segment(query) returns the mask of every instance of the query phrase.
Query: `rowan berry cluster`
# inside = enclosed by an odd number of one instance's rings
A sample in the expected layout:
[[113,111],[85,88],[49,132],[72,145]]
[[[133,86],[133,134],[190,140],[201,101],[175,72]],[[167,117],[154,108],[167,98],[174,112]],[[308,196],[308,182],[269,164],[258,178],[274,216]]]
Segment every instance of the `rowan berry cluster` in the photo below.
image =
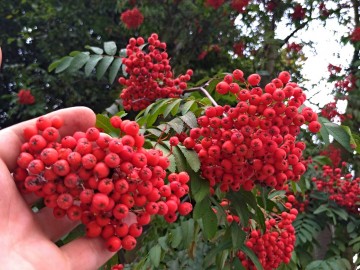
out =
[[122,61],[126,67],[125,70],[129,78],[121,77],[117,81],[125,87],[120,94],[125,110],[132,110],[137,111],[145,108],[159,98],[179,97],[187,86],[187,81],[189,81],[193,73],[193,70],[188,70],[185,75],[181,75],[175,78],[171,67],[166,49],[166,43],[160,41],[157,34],[152,34],[147,40],[148,42],[147,51],[141,49],[145,44],[143,37],[131,38],[126,48],[126,56]]
[[71,221],[80,220],[86,227],[86,235],[91,238],[100,236],[106,240],[106,246],[108,250],[115,251],[122,247],[126,250],[132,250],[136,245],[136,238],[142,234],[143,226],[149,223],[153,214],[161,215],[169,222],[174,222],[177,218],[177,214],[186,215],[192,211],[192,205],[187,202],[181,202],[180,198],[187,194],[189,190],[187,183],[190,179],[186,172],[172,173],[167,176],[166,170],[169,165],[169,160],[160,150],[143,148],[145,138],[139,134],[139,125],[135,122],[127,120],[114,116],[110,120],[113,127],[119,129],[121,136],[117,139],[101,133],[94,127],[90,128],[85,132],[76,132],[71,136],[61,137],[59,131],[62,125],[62,120],[56,117],[51,119],[43,117],[38,118],[36,125],[25,129],[24,136],[26,142],[22,145],[21,152],[17,160],[18,167],[13,171],[13,177],[19,189],[26,193],[32,192],[44,199],[45,206],[53,209],[53,213],[56,218],[67,216]]
[[[312,178],[312,180],[316,186],[319,191],[325,192],[329,195],[329,199],[335,201],[338,205],[343,207],[347,209],[350,213],[360,214],[360,177],[354,178],[351,173],[343,173],[341,168],[336,168],[329,166],[325,165],[322,169],[323,171],[321,176]],[[343,163],[342,165],[347,165]]]
[[281,72],[278,78],[267,84],[263,89],[257,86],[262,78],[257,74],[252,74],[245,81],[242,70],[236,70],[231,74],[226,75],[223,80],[217,84],[216,91],[221,94],[234,93],[239,101],[234,108],[227,105],[206,108],[205,115],[198,117],[199,127],[191,129],[188,137],[182,142],[185,147],[197,151],[201,164],[202,176],[208,180],[211,187],[220,186],[220,190],[225,192],[231,189],[237,192],[241,187],[245,190],[250,190],[257,184],[282,189],[287,180],[299,180],[301,175],[305,173],[306,163],[302,156],[302,152],[305,148],[305,143],[296,140],[296,136],[300,133],[300,127],[308,123],[308,127],[311,132],[318,132],[321,126],[317,119],[317,114],[310,108],[306,107],[300,112],[300,107],[304,102],[306,97],[302,90],[297,84],[288,82],[291,75],[287,72]]
[[205,5],[209,6],[215,9],[218,9],[222,4],[223,6],[224,0],[206,0],[205,3]]
[[340,148],[335,146],[334,144],[331,144],[326,147],[326,148],[319,152],[319,155],[325,156],[329,158],[331,160],[333,167],[338,168],[340,165],[342,157],[341,156],[341,152]]
[[144,17],[139,9],[135,7],[135,8],[127,10],[122,13],[120,17],[121,21],[125,24],[128,29],[135,29],[137,28],[143,23]]
[[305,211],[309,205],[310,201],[309,200],[309,193],[301,194],[300,197],[298,193],[296,197],[294,192],[290,191],[287,188],[286,192],[287,200],[288,203],[291,203],[292,207],[296,209],[300,212],[305,212]]
[[[269,218],[265,223],[266,229],[264,233],[261,233],[260,229],[254,229],[248,234],[248,238],[244,244],[253,251],[259,260],[265,270],[277,269],[281,263],[289,263],[291,258],[292,251],[294,250],[295,241],[296,239],[294,226],[293,228],[292,223],[296,218],[298,211],[294,208],[287,212],[283,212],[273,218]],[[252,261],[241,250],[237,254],[243,266],[247,269],[256,269]]]
[[35,103],[35,98],[32,94],[30,90],[26,89],[22,89],[18,92],[17,97],[18,95],[18,102],[19,104],[30,105]]
[[232,0],[230,5],[232,9],[233,9],[240,13],[244,13],[246,8],[249,4],[250,1],[248,0]]
[[295,21],[300,21],[304,19],[306,15],[306,9],[301,6],[300,4],[296,4],[294,7],[294,10],[292,14],[291,15],[292,20]]

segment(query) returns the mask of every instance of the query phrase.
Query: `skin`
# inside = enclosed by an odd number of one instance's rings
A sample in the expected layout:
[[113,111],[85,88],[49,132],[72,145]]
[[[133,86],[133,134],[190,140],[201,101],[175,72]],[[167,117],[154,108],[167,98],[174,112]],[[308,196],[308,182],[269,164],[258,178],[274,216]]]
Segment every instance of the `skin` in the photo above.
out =
[[[89,270],[98,268],[115,254],[106,250],[103,240],[98,238],[79,238],[59,248],[52,242],[57,240],[73,229],[79,224],[66,219],[55,219],[52,214],[52,209],[44,208],[34,214],[30,207],[36,200],[35,196],[27,195],[21,195],[18,191],[10,172],[14,170],[23,140],[22,133],[24,128],[35,124],[36,118],[4,129],[0,131],[0,248],[0,264],[2,269],[20,269],[24,270],[33,269],[39,270],[44,269],[76,269]],[[95,115],[92,110],[84,107],[76,107],[57,111],[46,115],[50,117],[56,115],[61,117],[64,121],[64,125],[60,130],[61,136],[71,135],[76,131],[84,131],[95,124]]]

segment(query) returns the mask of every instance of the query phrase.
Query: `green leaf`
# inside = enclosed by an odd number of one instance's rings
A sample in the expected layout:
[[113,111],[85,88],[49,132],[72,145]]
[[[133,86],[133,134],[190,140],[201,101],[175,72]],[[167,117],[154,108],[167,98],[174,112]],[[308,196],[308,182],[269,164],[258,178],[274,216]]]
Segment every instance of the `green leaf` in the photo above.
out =
[[184,127],[183,121],[178,118],[174,118],[174,119],[168,122],[168,124],[176,131],[174,132],[181,133],[183,131]]
[[194,238],[194,232],[195,234],[194,227],[194,220],[192,219],[191,219],[181,222],[182,236],[182,241],[184,245],[185,248],[188,248],[191,244]]
[[349,127],[344,125],[341,125],[341,126],[348,135],[349,137],[350,148],[353,149],[357,148],[357,144],[353,135]]
[[360,236],[350,241],[349,244],[350,246],[358,242],[360,243]]
[[214,212],[211,208],[207,208],[206,211],[206,212],[202,218],[203,228],[206,239],[212,239],[215,235],[218,229],[218,222],[216,214]]
[[268,199],[270,199],[270,200],[278,196],[283,197],[284,197],[284,196],[286,192],[283,190],[276,190],[272,191],[272,192],[268,194]]
[[120,48],[119,55],[121,57],[127,57],[126,50],[126,48],[122,48],[121,50]]
[[319,269],[320,266],[322,262],[321,260],[317,260],[312,262],[306,266],[305,270]]
[[171,232],[171,246],[172,248],[176,248],[180,245],[183,238],[182,231],[180,227],[178,226],[174,228],[176,229],[172,229]]
[[182,106],[181,111],[183,115],[187,113],[195,102],[195,100],[192,100],[188,101]]
[[146,129],[146,131],[152,134],[157,137],[160,137],[162,133],[162,131],[158,129],[154,128],[148,128],[150,129]]
[[62,72],[67,69],[70,65],[73,59],[73,57],[67,56],[64,57],[59,60],[60,62],[57,66],[55,70],[55,73],[59,73]]
[[240,218],[241,223],[245,226],[248,226],[248,224],[250,216],[254,216],[253,215],[249,209],[247,204],[242,200],[238,194],[231,192],[230,191],[227,195],[227,196],[232,203],[232,206]]
[[52,72],[59,64],[60,62],[61,64],[61,60],[57,60],[53,62],[49,65],[48,70],[48,72]]
[[191,128],[195,128],[199,125],[197,125],[197,121],[196,117],[193,112],[190,111],[185,114],[185,115],[179,117]]
[[110,67],[109,74],[109,82],[112,84],[114,81],[119,71],[120,67],[122,63],[122,60],[120,58],[116,58],[113,62]]
[[72,51],[69,55],[69,56],[74,57],[80,53],[82,52],[79,51]]
[[204,260],[204,263],[206,267],[205,269],[209,269],[208,267],[213,264],[214,259],[216,256],[218,254],[224,250],[230,249],[231,247],[231,240],[227,240],[223,242],[221,242],[212,249],[209,251]]
[[117,51],[117,47],[114,41],[107,41],[109,42],[104,42],[104,47],[105,53],[111,56],[114,56],[115,55]]
[[324,125],[326,123],[331,123],[328,119],[321,117],[319,117],[318,120],[320,122],[321,126],[320,133],[322,138],[323,138],[325,145],[329,145],[330,144],[329,133]]
[[356,146],[355,151],[358,153],[360,153],[360,136],[358,134],[352,133],[352,136],[355,142]]
[[95,47],[87,45],[86,47],[85,45],[85,48],[90,50],[94,52],[94,53],[99,55],[103,54],[103,50],[101,48],[97,47]]
[[325,204],[321,205],[312,213],[316,215],[326,211],[329,209],[328,206],[329,205],[323,205]]
[[346,221],[347,220],[349,216],[346,210],[345,210],[341,208],[331,208],[332,213],[333,212],[342,219]]
[[179,148],[185,157],[185,158],[187,161],[187,163],[193,171],[198,172],[200,168],[200,161],[198,156],[196,152],[192,150],[190,150],[185,147],[181,145],[178,145]]
[[312,158],[313,161],[322,165],[330,165],[331,163],[331,159],[329,157],[325,156],[319,156],[321,155],[313,157]]
[[158,238],[158,242],[161,247],[165,252],[170,250],[169,249],[169,248],[167,244],[168,240],[168,234],[165,234],[167,235]]
[[324,126],[327,130],[329,134],[333,136],[335,140],[341,144],[346,150],[352,153],[353,151],[353,150],[350,146],[350,138],[349,136],[342,127],[336,124],[332,123],[324,123]]
[[332,270],[332,267],[328,265],[327,261],[323,261],[320,265],[320,267],[324,270]]
[[240,250],[244,252],[251,260],[255,266],[257,270],[263,270],[263,268],[257,257],[253,252],[253,251],[246,246],[244,245],[243,244],[240,248]]
[[260,209],[257,205],[255,209],[256,215],[256,219],[260,226],[263,232],[265,232],[266,228],[265,223],[265,219],[264,214],[261,209]]
[[237,223],[233,222],[230,227],[233,247],[236,251],[238,249],[243,245],[246,238],[246,234],[242,229]]
[[246,268],[245,268],[237,257],[236,256],[232,262],[232,268],[230,269],[242,270],[246,270]]
[[160,263],[161,253],[161,246],[158,244],[154,246],[149,250],[149,257],[152,263],[155,267],[158,267]]
[[147,117],[146,126],[148,127],[152,126],[156,121],[159,115],[163,113],[166,108],[167,104],[171,99],[167,99],[163,100],[160,100],[153,105],[149,110],[146,109],[144,113],[144,116],[149,116]]
[[196,220],[200,219],[207,213],[206,209],[210,208],[211,204],[210,205],[210,200],[208,198],[204,198],[204,199],[200,201],[195,204],[193,214],[193,218]]
[[97,114],[96,117],[96,122],[95,126],[99,128],[103,129],[104,132],[111,135],[112,134],[118,135],[119,134],[119,130],[114,128],[110,123],[110,121],[108,117],[102,114]]
[[347,225],[347,231],[349,234],[353,232],[355,230],[356,226],[353,222],[349,222]]
[[85,68],[85,75],[88,76],[89,76],[97,64],[103,57],[102,55],[91,55],[89,61],[86,63]]
[[191,177],[190,181],[191,189],[191,193],[196,202],[200,202],[201,201],[210,193],[209,184],[207,180],[201,178],[196,174],[192,171],[189,172],[189,173]]
[[77,54],[72,61],[70,66],[68,70],[68,71],[73,72],[77,71],[78,70],[84,66],[90,58],[89,54],[87,53],[81,52]]
[[[173,151],[173,155],[175,159],[178,171],[187,171],[186,165],[186,161],[181,151],[177,147],[173,147],[172,149]],[[170,150],[170,145],[168,141],[163,141],[163,142]]]
[[[164,118],[166,118],[170,112],[171,112],[173,116],[176,114],[177,111],[182,100],[182,99],[178,98],[180,99],[174,99],[170,101],[171,103],[167,105],[165,111],[163,113]],[[173,113],[173,109],[174,111],[175,113]]]
[[96,76],[98,80],[103,77],[108,68],[114,59],[114,57],[112,56],[104,56],[104,57],[100,62],[97,68],[96,72]]

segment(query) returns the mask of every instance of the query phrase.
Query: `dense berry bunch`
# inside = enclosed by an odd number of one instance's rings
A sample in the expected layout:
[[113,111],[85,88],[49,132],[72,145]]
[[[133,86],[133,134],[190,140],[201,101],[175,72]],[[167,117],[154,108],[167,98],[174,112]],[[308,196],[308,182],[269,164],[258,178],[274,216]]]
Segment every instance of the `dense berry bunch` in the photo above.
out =
[[335,87],[337,91],[343,94],[347,94],[346,93],[355,89],[356,89],[356,83],[357,77],[353,74],[351,73],[344,76],[344,79],[340,80],[337,80],[335,83]]
[[286,192],[287,200],[288,203],[291,203],[292,207],[296,209],[301,213],[305,211],[309,204],[309,193],[301,194],[295,194],[294,192],[290,191],[287,188]]
[[242,42],[238,42],[233,45],[233,50],[235,54],[237,54],[238,57],[243,57],[245,48],[245,43],[241,41]]
[[323,174],[319,177],[315,177],[312,179],[316,185],[317,189],[320,191],[325,192],[329,195],[329,199],[335,201],[339,205],[347,209],[353,213],[360,214],[360,177],[355,178],[349,173],[343,174],[341,168],[336,168],[328,166],[323,166]]
[[292,14],[291,15],[292,20],[295,21],[299,21],[304,19],[306,14],[306,9],[301,6],[300,4],[296,4],[294,7],[294,10]]
[[128,29],[135,29],[139,27],[143,22],[144,18],[141,12],[137,7],[134,8],[130,10],[126,10],[126,11],[122,13],[120,18],[123,23],[125,24]]
[[166,49],[166,43],[160,41],[157,34],[152,34],[148,39],[148,44],[147,51],[142,50],[139,46],[143,46],[145,42],[142,37],[135,38],[131,38],[126,48],[126,53],[127,57],[123,58],[123,63],[126,67],[125,71],[128,73],[128,78],[122,77],[119,78],[119,83],[125,86],[120,96],[123,101],[124,108],[127,110],[133,110],[137,111],[145,108],[159,98],[178,97],[182,94],[183,90],[187,88],[187,81],[189,81],[193,73],[192,70],[188,70],[185,75],[181,75],[177,78],[174,78]]
[[[287,212],[282,212],[281,215],[269,219],[265,222],[266,226],[266,231],[262,234],[259,228],[251,231],[245,245],[254,252],[265,270],[277,269],[281,263],[289,263],[291,258],[292,251],[294,250],[295,240],[295,230],[291,223],[296,219],[298,211],[294,208]],[[247,269],[256,269],[256,268],[250,259],[240,250],[237,255],[243,265]]]
[[232,0],[230,5],[232,9],[236,10],[237,12],[241,13],[245,12],[245,9],[248,5],[250,1],[248,0]]
[[351,41],[355,43],[356,42],[360,41],[360,27],[356,27],[353,31],[350,36]]
[[352,116],[348,114],[339,113],[338,108],[336,100],[335,102],[330,102],[324,105],[324,106],[321,110],[321,115],[331,121],[338,121],[342,122],[346,120],[346,119],[350,119]]
[[32,95],[30,90],[25,89],[21,89],[18,94],[18,101],[20,104],[29,105],[34,104],[35,102],[35,97]]
[[111,251],[115,251],[122,247],[127,250],[133,249],[136,244],[136,238],[140,236],[144,225],[149,223],[152,215],[161,215],[169,222],[174,222],[177,218],[177,213],[185,215],[192,211],[192,205],[187,202],[180,202],[180,198],[187,194],[189,190],[187,183],[189,179],[187,172],[172,173],[167,176],[166,170],[169,165],[169,160],[161,151],[154,149],[143,149],[144,137],[138,133],[139,127],[136,122],[121,119],[115,116],[111,120],[111,124],[116,128],[120,129],[122,136],[116,139],[101,133],[94,127],[89,129],[85,132],[77,132],[72,136],[66,136],[60,139],[59,129],[63,122],[58,118],[50,119],[43,117],[37,119],[36,126],[23,130],[26,141],[23,145],[17,161],[18,166],[12,174],[19,189],[26,193],[33,192],[38,196],[43,198],[46,206],[53,209],[54,217],[61,218],[66,216],[71,220],[79,220],[86,225],[86,236],[91,237],[100,236],[105,239],[107,248]]
[[293,52],[291,53],[297,53],[301,51],[303,46],[303,45],[292,42],[293,43],[289,43],[286,48],[286,49],[289,53]]
[[205,5],[210,6],[215,9],[218,9],[224,2],[224,0],[206,0]]
[[317,120],[317,114],[310,108],[304,107],[300,113],[300,107],[304,102],[306,98],[301,88],[297,84],[288,82],[290,78],[290,73],[283,72],[263,89],[256,86],[262,78],[257,74],[251,74],[245,82],[242,71],[236,70],[230,75],[226,75],[223,81],[219,82],[216,87],[216,91],[221,94],[234,93],[239,101],[235,107],[221,106],[207,108],[204,115],[198,118],[199,127],[190,130],[189,136],[183,142],[184,146],[197,152],[201,163],[202,176],[209,180],[211,188],[219,184],[222,191],[239,190],[241,186],[246,190],[251,190],[255,183],[281,189],[287,180],[298,180],[306,169],[306,163],[303,159],[302,153],[305,148],[305,143],[296,141],[296,137],[300,132],[300,127],[308,123],[308,127],[311,132],[319,132],[320,124]]
[[324,149],[325,150],[320,151],[319,155],[325,156],[329,158],[331,161],[334,168],[338,168],[336,167],[340,166],[341,158],[341,151],[339,147],[334,146],[334,144],[330,144],[329,146]]

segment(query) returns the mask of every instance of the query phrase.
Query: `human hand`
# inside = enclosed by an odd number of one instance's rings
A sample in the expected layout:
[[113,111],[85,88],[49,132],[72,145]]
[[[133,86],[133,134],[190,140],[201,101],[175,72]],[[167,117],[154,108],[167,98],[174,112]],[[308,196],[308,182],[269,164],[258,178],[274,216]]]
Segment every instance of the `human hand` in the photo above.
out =
[[[114,254],[106,249],[101,239],[97,238],[79,238],[59,248],[52,242],[57,240],[77,226],[78,222],[73,222],[65,218],[60,220],[53,217],[52,209],[46,207],[35,213],[31,210],[31,206],[38,198],[30,195],[22,196],[17,189],[10,172],[15,169],[17,157],[20,153],[20,148],[23,142],[23,128],[35,125],[34,119],[0,130],[0,261],[1,269],[34,269],[39,270],[46,269],[79,269],[84,270],[96,269],[102,265]],[[90,109],[83,107],[75,107],[48,114],[49,117],[56,115],[64,119],[64,126],[59,130],[62,136],[71,135],[76,131],[84,131],[95,124],[95,115]]]

